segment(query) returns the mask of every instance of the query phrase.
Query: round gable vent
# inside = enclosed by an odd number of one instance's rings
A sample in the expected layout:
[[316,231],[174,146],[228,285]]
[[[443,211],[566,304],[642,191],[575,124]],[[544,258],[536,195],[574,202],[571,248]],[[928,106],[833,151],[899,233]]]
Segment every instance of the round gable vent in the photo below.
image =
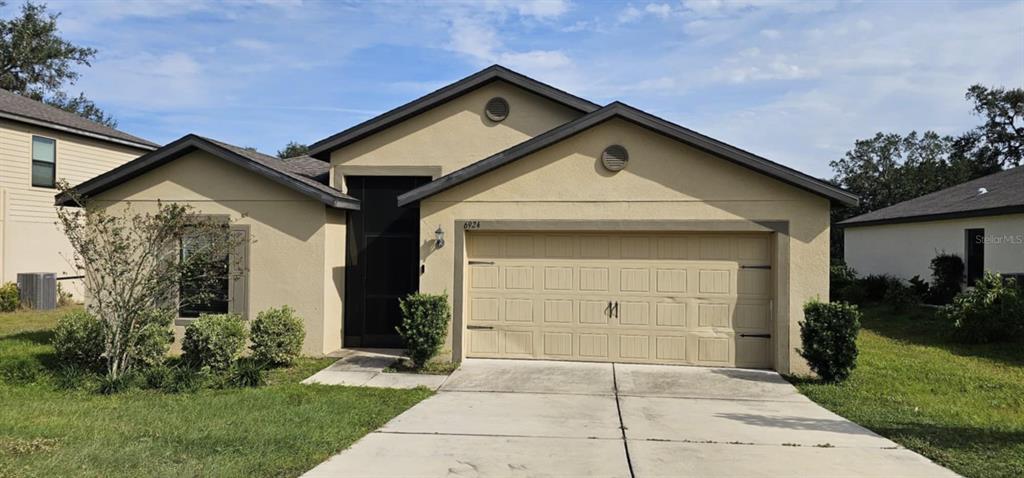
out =
[[601,155],[601,160],[604,167],[610,171],[617,172],[625,168],[629,158],[627,150],[623,147],[619,145],[613,145],[606,148]]
[[507,101],[503,98],[499,97],[495,97],[488,101],[485,107],[485,114],[491,121],[499,122],[507,118],[510,109]]

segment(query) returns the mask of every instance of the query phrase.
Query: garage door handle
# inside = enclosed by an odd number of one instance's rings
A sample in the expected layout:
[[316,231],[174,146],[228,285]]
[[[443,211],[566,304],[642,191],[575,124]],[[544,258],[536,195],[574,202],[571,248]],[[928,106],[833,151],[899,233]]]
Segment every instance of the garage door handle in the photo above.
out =
[[494,265],[495,263],[496,262],[490,261],[477,261],[471,260],[467,262],[470,265]]
[[739,334],[740,337],[759,338],[771,338],[771,334],[741,334],[743,333]]
[[471,325],[467,325],[467,329],[472,330],[492,330],[495,328],[492,326],[485,326]]

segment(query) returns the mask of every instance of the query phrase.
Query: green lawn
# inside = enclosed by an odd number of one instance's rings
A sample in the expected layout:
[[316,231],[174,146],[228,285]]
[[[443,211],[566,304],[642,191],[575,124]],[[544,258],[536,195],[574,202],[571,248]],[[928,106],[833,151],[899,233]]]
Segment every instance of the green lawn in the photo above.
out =
[[0,476],[298,476],[432,393],[426,390],[399,390],[302,385],[297,382],[330,363],[331,359],[305,359],[292,368],[272,371],[266,387],[249,389],[205,390],[195,393],[177,395],[139,389],[108,397],[88,391],[62,391],[52,384],[53,359],[49,333],[59,313],[20,313],[0,314],[0,368],[17,362],[42,371],[39,379],[27,382],[12,377],[9,369],[0,371]]
[[865,307],[863,329],[858,340],[860,352],[857,369],[846,383],[834,386],[794,379],[802,393],[831,410],[969,477],[1024,477],[1024,348],[1021,344],[957,345],[947,339],[948,326],[929,309],[916,309],[906,312],[895,312],[879,306]]

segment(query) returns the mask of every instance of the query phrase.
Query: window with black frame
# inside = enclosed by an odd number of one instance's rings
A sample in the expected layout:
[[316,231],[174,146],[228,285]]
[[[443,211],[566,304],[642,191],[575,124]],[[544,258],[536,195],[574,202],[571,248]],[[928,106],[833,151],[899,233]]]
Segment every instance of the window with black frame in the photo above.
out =
[[203,248],[210,247],[210,238],[199,234],[191,234],[182,238],[180,242],[180,259],[184,261],[194,254],[193,264],[181,277],[179,287],[179,318],[196,318],[203,314],[223,314],[229,312],[229,256],[211,257]]
[[54,139],[37,136],[32,136],[32,149],[31,154],[32,162],[31,183],[33,187],[56,188],[56,144]]

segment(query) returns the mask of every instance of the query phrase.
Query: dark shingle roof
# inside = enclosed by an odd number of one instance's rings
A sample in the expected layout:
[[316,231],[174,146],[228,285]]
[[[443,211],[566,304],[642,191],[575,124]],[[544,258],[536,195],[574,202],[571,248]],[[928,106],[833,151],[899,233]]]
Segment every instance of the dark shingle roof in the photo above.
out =
[[160,146],[155,143],[120,131],[84,118],[80,116],[23,96],[4,90],[0,89],[0,116],[11,120],[40,125],[66,131],[77,134],[145,149],[153,150]]
[[[169,144],[78,185],[73,190],[75,196],[86,198],[100,193],[196,150],[201,150],[318,200],[329,206],[340,209],[359,210],[359,201],[328,185],[326,177],[322,173],[314,177],[309,174],[313,170],[303,161],[294,163],[226,143],[192,134],[189,134]],[[74,200],[71,196],[61,193],[54,198],[57,206],[74,205]],[[328,164],[315,160],[323,165],[322,168],[329,168]]]
[[[317,175],[310,175],[314,170],[310,168],[306,161],[298,162],[287,161],[279,158],[243,148],[209,138],[196,136],[241,156],[280,172],[295,180],[329,194],[353,200],[355,199],[343,194],[338,190],[329,186],[327,178],[322,175],[329,170],[330,164],[311,158],[306,158],[321,164],[321,173]],[[320,176],[319,180],[316,176]]]
[[315,158],[308,156],[296,156],[298,157],[287,158],[283,160],[286,168],[296,173],[318,181],[324,184],[329,184],[329,178],[330,164]]
[[[847,226],[859,226],[876,224],[910,222],[1024,212],[1024,165],[970,181],[942,190],[842,221],[838,225]],[[987,192],[981,193],[981,187]]]

